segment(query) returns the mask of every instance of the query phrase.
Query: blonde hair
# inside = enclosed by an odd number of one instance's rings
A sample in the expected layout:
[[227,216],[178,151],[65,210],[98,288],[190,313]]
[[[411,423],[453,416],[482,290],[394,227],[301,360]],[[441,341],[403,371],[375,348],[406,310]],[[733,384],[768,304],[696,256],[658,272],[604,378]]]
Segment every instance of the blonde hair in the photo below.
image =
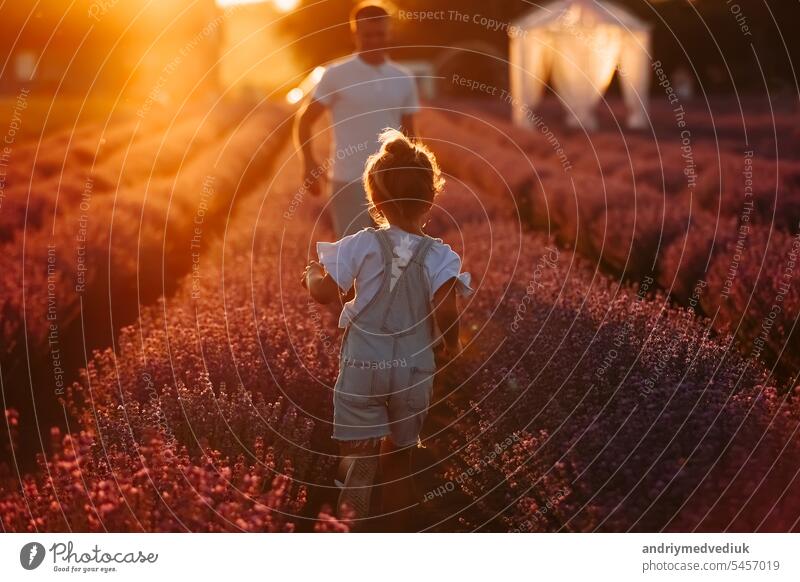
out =
[[379,139],[381,145],[380,150],[368,157],[363,178],[363,184],[368,197],[370,215],[379,226],[386,226],[388,222],[386,215],[388,204],[407,219],[413,220],[429,211],[436,196],[442,191],[445,181],[435,157],[428,147],[418,141],[411,139],[396,129],[388,128],[380,132]]

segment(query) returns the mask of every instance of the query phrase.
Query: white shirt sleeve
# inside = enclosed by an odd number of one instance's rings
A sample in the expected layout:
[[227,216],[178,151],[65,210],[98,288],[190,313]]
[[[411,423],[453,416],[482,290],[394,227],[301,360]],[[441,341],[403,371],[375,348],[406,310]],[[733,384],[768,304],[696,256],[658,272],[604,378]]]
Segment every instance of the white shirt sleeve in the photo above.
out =
[[471,287],[471,275],[467,272],[461,273],[461,258],[447,243],[436,242],[431,248],[426,259],[426,265],[431,285],[431,301],[436,291],[447,281],[455,277],[457,281],[456,290],[462,296],[470,296],[474,291]]
[[368,246],[369,240],[369,233],[366,229],[347,236],[335,242],[317,242],[317,253],[319,261],[325,268],[327,272],[334,280],[343,292],[348,292],[352,287],[357,276],[364,257],[369,250]]
[[324,71],[322,76],[312,92],[313,99],[317,100],[327,106],[330,106],[337,97],[335,82],[335,72],[329,67]]

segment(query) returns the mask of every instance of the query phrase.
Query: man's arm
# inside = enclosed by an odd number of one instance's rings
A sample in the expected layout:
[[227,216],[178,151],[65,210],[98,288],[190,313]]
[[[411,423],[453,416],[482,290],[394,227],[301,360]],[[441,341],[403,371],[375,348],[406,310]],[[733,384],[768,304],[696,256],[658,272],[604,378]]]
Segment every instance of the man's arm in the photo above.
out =
[[311,136],[311,131],[314,124],[324,112],[326,107],[322,102],[312,97],[299,109],[295,117],[294,130],[294,136],[296,147],[300,150],[303,169],[304,184],[312,195],[317,195],[321,192],[319,179],[321,171],[319,165],[314,158]]

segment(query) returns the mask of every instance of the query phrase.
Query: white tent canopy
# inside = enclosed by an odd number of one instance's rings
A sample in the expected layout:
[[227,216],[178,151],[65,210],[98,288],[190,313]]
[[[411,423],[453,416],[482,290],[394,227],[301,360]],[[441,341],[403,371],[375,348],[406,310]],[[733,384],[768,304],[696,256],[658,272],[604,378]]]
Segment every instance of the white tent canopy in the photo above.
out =
[[650,26],[619,6],[600,0],[559,0],[528,13],[519,19],[509,28],[510,44],[510,88],[512,97],[514,122],[520,125],[531,125],[531,112],[538,104],[549,80],[567,110],[567,123],[572,126],[581,126],[589,130],[597,128],[594,111],[617,71],[628,113],[627,125],[633,129],[647,126],[647,99],[650,77]]

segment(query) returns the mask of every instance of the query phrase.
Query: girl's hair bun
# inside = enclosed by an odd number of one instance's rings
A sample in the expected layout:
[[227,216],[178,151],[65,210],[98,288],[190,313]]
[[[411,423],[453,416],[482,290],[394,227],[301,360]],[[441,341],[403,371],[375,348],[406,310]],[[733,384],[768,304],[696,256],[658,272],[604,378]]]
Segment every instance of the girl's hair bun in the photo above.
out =
[[405,162],[409,164],[414,163],[418,153],[416,148],[412,142],[401,132],[395,129],[386,129],[380,135],[380,139],[383,149],[387,154],[391,155],[394,162],[401,164]]

